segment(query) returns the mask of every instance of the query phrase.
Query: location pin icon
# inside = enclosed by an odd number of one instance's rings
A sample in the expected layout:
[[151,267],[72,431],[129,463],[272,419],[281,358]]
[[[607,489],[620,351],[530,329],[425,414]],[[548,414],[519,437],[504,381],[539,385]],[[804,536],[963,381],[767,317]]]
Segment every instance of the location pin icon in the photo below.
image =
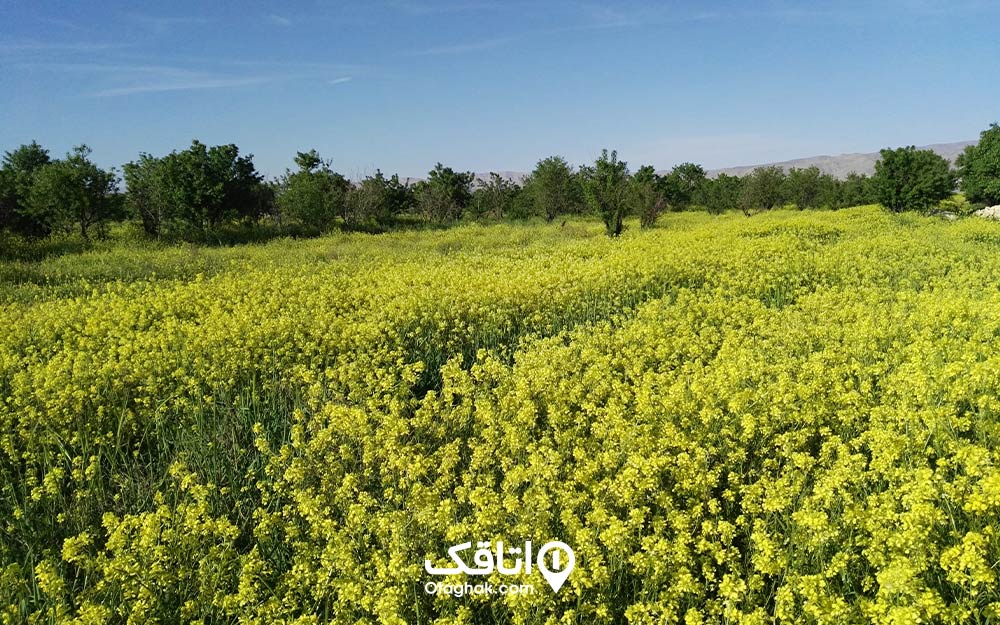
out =
[[[568,545],[560,541],[551,541],[542,546],[538,552],[536,564],[545,579],[552,588],[554,592],[558,592],[574,568],[575,564],[575,553]],[[546,556],[550,550],[554,552],[552,558],[552,569],[548,567]]]

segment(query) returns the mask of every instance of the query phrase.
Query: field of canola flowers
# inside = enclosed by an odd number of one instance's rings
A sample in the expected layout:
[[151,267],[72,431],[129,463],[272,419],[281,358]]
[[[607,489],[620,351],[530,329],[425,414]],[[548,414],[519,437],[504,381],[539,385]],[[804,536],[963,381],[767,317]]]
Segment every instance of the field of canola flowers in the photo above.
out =
[[[617,241],[602,236],[600,224],[463,226],[438,232],[349,235],[230,248],[126,247],[0,265],[0,622],[7,623],[685,623],[983,623],[1000,621],[1000,225],[978,220],[947,222],[863,207],[836,212],[777,212],[753,217],[668,214],[653,231],[630,230]],[[574,548],[578,564],[559,594],[553,593],[533,573],[534,595],[458,598],[425,594],[423,561],[464,540],[563,540]]]

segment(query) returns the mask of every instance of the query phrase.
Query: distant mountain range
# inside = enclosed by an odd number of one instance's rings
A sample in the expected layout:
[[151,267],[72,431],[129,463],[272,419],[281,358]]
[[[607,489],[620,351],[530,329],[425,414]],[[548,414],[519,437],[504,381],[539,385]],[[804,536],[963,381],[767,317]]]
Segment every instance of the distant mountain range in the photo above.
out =
[[[834,156],[823,155],[765,164],[738,166],[709,170],[707,175],[714,177],[721,173],[741,176],[759,167],[773,165],[780,166],[786,170],[793,168],[807,168],[815,165],[823,172],[839,178],[844,178],[852,172],[870,175],[874,173],[875,163],[881,158],[878,152],[872,153],[853,153]],[[920,149],[930,149],[953,163],[966,147],[976,143],[975,141],[961,141],[963,142],[946,143],[921,146]]]
[[[721,173],[741,176],[759,167],[774,165],[780,166],[786,170],[793,168],[807,168],[815,165],[823,172],[842,179],[852,172],[869,175],[873,174],[875,164],[880,157],[878,152],[870,153],[852,153],[833,156],[823,155],[770,163],[737,166],[707,170],[709,177],[714,177]],[[930,149],[953,163],[966,147],[976,143],[976,141],[962,141],[960,142],[934,144],[920,147],[920,149]],[[499,171],[500,176],[519,183],[527,176],[527,172],[513,171]],[[489,180],[490,172],[481,172],[476,174],[478,179]],[[421,178],[409,178],[408,181],[415,182]],[[665,173],[670,170],[662,170],[657,173]]]

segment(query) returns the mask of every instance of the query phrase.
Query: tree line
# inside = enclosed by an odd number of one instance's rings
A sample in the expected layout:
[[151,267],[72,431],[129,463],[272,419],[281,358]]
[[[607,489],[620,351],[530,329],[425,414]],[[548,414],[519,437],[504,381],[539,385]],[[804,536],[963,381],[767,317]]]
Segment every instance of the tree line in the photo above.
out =
[[993,124],[958,158],[956,170],[936,152],[909,147],[882,150],[873,176],[853,173],[841,180],[812,167],[785,170],[777,166],[760,167],[743,176],[708,176],[700,165],[685,162],[662,174],[648,164],[632,171],[615,151],[604,150],[594,163],[573,167],[560,155],[542,159],[523,181],[513,181],[494,173],[484,180],[438,163],[425,179],[412,184],[380,172],[352,182],[314,150],[296,153],[295,169],[270,182],[255,169],[252,155],[241,155],[237,145],[207,146],[196,140],[186,149],[158,157],[144,153],[118,171],[99,168],[90,158],[90,148],[81,145],[59,160],[35,141],[5,153],[0,170],[0,229],[27,237],[44,237],[59,232],[77,232],[85,240],[104,234],[109,223],[132,219],[150,237],[196,238],[233,223],[258,224],[266,220],[279,228],[293,227],[305,233],[322,233],[334,228],[384,230],[408,223],[448,224],[464,218],[495,220],[543,217],[550,221],[569,214],[599,214],[611,236],[621,234],[626,217],[638,217],[641,227],[651,227],[663,212],[697,209],[717,213],[739,208],[747,215],[784,206],[833,209],[878,202],[891,211],[931,209],[959,189],[973,205],[1000,204],[1000,126]]

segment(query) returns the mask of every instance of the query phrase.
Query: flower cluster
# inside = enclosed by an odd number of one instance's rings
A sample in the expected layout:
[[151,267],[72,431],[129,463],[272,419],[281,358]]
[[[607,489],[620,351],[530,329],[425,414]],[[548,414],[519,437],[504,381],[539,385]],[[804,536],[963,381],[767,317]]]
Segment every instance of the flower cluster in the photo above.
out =
[[[167,265],[160,275],[117,276],[90,258],[69,278],[64,259],[39,262],[32,276],[64,276],[4,286],[0,338],[0,622],[487,623],[958,623],[1000,620],[1000,457],[1000,259],[996,224],[887,215],[871,207],[819,214],[776,212],[752,218],[678,214],[663,220],[663,227],[608,240],[597,225],[461,227],[444,232],[337,236],[230,251],[208,250],[193,275],[171,263],[173,250],[127,251],[136,267]],[[559,593],[546,592],[536,572],[521,578],[539,593],[454,599],[423,593],[423,562],[468,539],[562,541],[574,547],[577,567]]]

